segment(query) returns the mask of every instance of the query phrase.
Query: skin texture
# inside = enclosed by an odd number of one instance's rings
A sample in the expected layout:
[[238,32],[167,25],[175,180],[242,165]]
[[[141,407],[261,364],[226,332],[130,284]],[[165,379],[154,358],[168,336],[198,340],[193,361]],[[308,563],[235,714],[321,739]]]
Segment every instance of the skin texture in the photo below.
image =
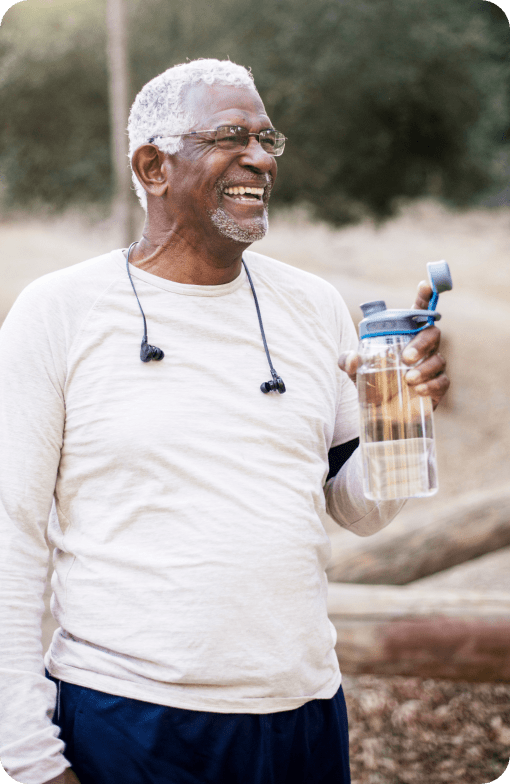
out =
[[[405,378],[407,383],[414,388],[419,395],[431,397],[434,410],[448,389],[450,382],[445,373],[446,362],[438,351],[440,342],[440,331],[436,326],[432,326],[419,333],[409,343],[402,355],[403,361],[410,366],[418,363],[418,366],[407,372]],[[341,369],[348,373],[351,379],[356,383],[356,372],[360,361],[356,352],[345,352],[339,358],[338,364]],[[432,290],[428,282],[422,281],[418,287],[416,298],[411,309],[426,309],[432,294]]]
[[45,784],[80,784],[79,780],[70,768],[67,768],[63,773],[56,777],[50,780]]
[[[142,239],[132,251],[131,260],[133,264],[155,275],[182,283],[213,285],[228,283],[240,275],[242,253],[255,239],[260,239],[267,221],[267,203],[277,170],[275,158],[264,151],[256,139],[251,137],[247,147],[239,153],[217,149],[209,135],[202,137],[185,137],[183,149],[172,155],[161,152],[155,144],[145,144],[136,150],[133,157],[133,169],[147,192],[148,210]],[[186,109],[199,119],[191,130],[202,130],[228,124],[242,125],[255,133],[272,126],[256,89],[200,84],[189,89],[185,97]],[[264,199],[243,204],[222,193],[226,185],[247,185],[265,188]],[[218,229],[218,215],[237,226],[240,232],[253,237],[243,241],[226,236]]]

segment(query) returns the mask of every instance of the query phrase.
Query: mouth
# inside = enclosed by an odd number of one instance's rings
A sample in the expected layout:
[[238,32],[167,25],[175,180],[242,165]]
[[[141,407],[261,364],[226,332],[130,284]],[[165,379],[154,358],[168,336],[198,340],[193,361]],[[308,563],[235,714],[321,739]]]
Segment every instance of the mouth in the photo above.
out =
[[228,186],[223,189],[222,193],[237,201],[253,203],[263,201],[264,193],[265,189],[263,187],[245,186]]
[[218,195],[228,203],[230,202],[240,207],[243,206],[261,209],[267,207],[272,187],[272,182],[270,178],[257,182],[234,183],[222,182],[218,183]]

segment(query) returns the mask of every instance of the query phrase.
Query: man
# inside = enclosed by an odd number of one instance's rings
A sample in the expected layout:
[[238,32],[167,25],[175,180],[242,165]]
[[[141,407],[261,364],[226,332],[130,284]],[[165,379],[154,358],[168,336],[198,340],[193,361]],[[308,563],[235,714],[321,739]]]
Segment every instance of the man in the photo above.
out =
[[[285,139],[274,130],[247,70],[231,63],[205,60],[174,67],[145,86],[134,103],[129,124],[132,167],[147,217],[142,239],[127,252],[120,250],[41,278],[24,290],[1,330],[2,511],[0,521],[3,550],[0,669],[2,704],[0,758],[9,775],[25,784],[102,784],[119,781],[128,784],[349,782],[347,724],[333,630],[326,612],[328,539],[320,519],[326,508],[342,526],[364,536],[389,523],[402,502],[371,503],[361,493],[356,390],[343,367],[354,373],[355,331],[339,293],[321,279],[246,250],[267,231],[267,205]],[[437,403],[448,386],[438,348],[439,332],[434,326],[413,339],[411,361],[423,359],[415,385]],[[60,625],[43,665],[38,637],[49,544],[55,549],[52,610]],[[416,305],[425,305],[431,292],[422,285]],[[58,518],[47,519],[54,496]]]

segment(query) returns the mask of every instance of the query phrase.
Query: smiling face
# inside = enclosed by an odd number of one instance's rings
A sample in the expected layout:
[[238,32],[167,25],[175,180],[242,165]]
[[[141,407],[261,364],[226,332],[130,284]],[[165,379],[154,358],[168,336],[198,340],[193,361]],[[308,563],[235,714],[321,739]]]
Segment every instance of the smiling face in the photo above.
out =
[[[263,150],[255,137],[251,137],[245,150],[234,152],[217,148],[212,134],[184,137],[182,149],[174,155],[169,208],[178,209],[188,227],[206,239],[211,232],[233,241],[247,245],[262,238],[267,230],[267,205],[277,170],[275,158]],[[190,130],[195,131],[214,129],[222,125],[240,125],[255,133],[272,127],[256,89],[216,85],[200,84],[189,89],[184,101],[185,109],[198,120]]]

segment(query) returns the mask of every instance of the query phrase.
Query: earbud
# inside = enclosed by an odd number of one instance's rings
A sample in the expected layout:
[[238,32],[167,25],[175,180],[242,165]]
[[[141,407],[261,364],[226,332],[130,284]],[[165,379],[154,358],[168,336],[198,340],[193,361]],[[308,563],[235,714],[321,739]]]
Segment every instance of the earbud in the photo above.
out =
[[157,347],[151,345],[147,343],[146,339],[144,338],[141,344],[140,357],[141,361],[146,363],[152,360],[159,361],[163,359],[164,355],[163,350]]
[[275,375],[269,382],[263,382],[260,387],[261,391],[266,394],[272,391],[278,391],[281,395],[287,390],[283,381],[279,376]]

